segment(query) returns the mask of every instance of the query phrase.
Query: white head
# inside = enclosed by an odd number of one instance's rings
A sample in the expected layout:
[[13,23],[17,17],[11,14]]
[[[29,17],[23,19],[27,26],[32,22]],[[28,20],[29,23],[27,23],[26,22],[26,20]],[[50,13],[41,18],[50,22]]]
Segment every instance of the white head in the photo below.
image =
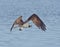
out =
[[22,25],[24,26],[22,27],[27,28],[32,26],[28,23],[26,23]]

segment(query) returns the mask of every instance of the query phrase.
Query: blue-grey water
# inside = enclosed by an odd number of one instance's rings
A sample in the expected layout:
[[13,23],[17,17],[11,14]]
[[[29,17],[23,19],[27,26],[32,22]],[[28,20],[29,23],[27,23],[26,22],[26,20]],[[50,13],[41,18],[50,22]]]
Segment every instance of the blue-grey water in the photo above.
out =
[[[0,47],[60,47],[60,0],[0,0]],[[45,23],[47,27],[47,28],[46,32],[41,32],[43,31],[39,29],[31,22],[30,22],[32,26],[31,28],[27,28],[22,30],[23,31],[19,31],[18,28],[12,30],[12,32],[10,32],[10,29],[15,19],[20,16],[24,16],[23,17],[24,22],[28,17],[32,15],[33,13],[37,14],[43,21]]]

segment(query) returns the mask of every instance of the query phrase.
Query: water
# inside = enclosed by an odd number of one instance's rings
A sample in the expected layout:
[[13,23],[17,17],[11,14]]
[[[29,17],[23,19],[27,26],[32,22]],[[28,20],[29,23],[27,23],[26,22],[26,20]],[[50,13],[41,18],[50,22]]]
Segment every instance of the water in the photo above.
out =
[[[60,47],[60,0],[0,0],[0,47]],[[37,14],[43,21],[45,23],[47,27],[47,28],[46,32],[42,32],[42,30],[40,30],[31,22],[29,22],[33,25],[32,26],[31,28],[27,28],[21,31],[20,31],[17,29],[13,29],[12,33],[11,31],[10,33],[10,29],[15,19],[20,16],[24,16],[23,17],[24,22],[28,17],[32,15],[33,13]]]

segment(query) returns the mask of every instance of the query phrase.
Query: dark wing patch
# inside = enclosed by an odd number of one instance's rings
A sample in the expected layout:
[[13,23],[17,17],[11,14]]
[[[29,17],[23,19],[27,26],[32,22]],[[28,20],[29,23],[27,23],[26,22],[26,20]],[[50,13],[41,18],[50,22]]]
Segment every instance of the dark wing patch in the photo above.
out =
[[11,32],[13,28],[16,23],[17,22],[14,22],[10,30]]
[[46,26],[40,18],[35,14],[33,14],[33,15],[29,17],[26,21],[27,22],[29,22],[31,19],[35,25],[40,29],[41,28],[44,32],[46,30]]

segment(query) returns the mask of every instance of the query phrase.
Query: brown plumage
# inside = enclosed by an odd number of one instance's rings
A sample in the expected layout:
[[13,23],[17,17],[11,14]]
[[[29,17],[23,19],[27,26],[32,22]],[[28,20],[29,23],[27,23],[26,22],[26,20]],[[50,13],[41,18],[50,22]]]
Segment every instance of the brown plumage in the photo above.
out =
[[15,24],[16,26],[16,23],[19,27],[23,27],[24,28],[32,26],[30,25],[29,24],[25,26],[25,24],[29,22],[30,20],[40,29],[41,28],[44,32],[46,30],[46,26],[42,20],[35,14],[32,15],[24,22],[23,23],[22,16],[18,17],[13,24],[10,30],[11,32]]
[[15,25],[19,25],[19,26],[23,25],[24,21],[23,23],[22,16],[21,16],[17,18],[14,22],[10,30],[11,32],[14,26]]
[[29,22],[31,19],[33,23],[40,29],[41,28],[44,32],[46,30],[46,26],[42,20],[35,14],[31,15],[25,22]]

